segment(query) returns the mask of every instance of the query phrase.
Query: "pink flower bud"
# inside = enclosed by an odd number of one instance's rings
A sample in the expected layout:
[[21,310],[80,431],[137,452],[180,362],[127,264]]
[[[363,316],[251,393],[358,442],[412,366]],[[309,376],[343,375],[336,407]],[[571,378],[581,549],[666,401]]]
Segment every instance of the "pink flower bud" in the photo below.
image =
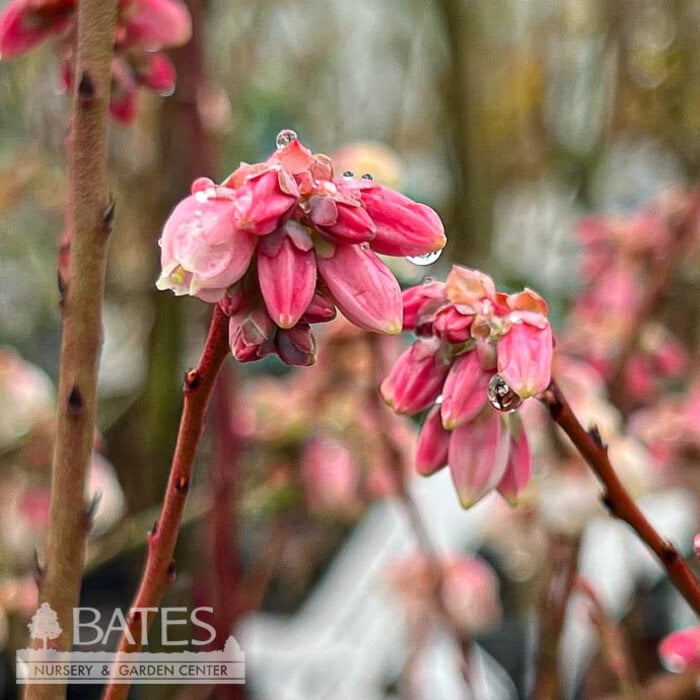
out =
[[310,219],[314,226],[322,233],[329,234],[335,239],[348,243],[359,243],[371,240],[375,234],[375,226],[371,218],[362,207],[335,201],[332,197],[315,195],[309,199],[310,211]]
[[376,226],[376,234],[371,243],[372,249],[379,253],[396,256],[416,256],[443,249],[446,242],[443,224],[436,212],[428,206],[418,203],[396,191],[382,185],[378,185],[361,190],[362,203]]
[[482,410],[488,399],[488,388],[489,382],[494,373],[482,368],[477,351],[470,351],[456,358],[449,370],[443,388],[443,401],[441,407],[442,426],[447,430],[452,430],[458,426],[473,420]]
[[64,31],[73,16],[75,5],[75,0],[55,0],[49,3],[31,3],[26,0],[11,0],[5,7],[0,18],[0,57],[4,59],[16,57],[31,49],[53,34],[58,34]]
[[551,380],[551,369],[553,350],[553,341],[551,327],[547,321],[543,329],[525,322],[513,323],[510,329],[499,341],[497,348],[497,363],[498,373],[515,392],[523,399],[540,394],[548,387]]
[[516,505],[518,498],[530,481],[532,469],[531,455],[526,433],[519,420],[514,435],[511,431],[509,455],[505,473],[497,488],[500,494],[512,505]]
[[190,14],[187,8],[181,0],[132,0],[124,12],[124,31],[123,43],[129,45],[137,44],[149,51],[153,51],[168,47],[181,46],[190,40],[192,31]]
[[462,343],[470,338],[470,330],[474,316],[462,313],[455,305],[449,305],[440,310],[436,313],[433,328],[436,335],[445,341],[451,343]]
[[298,198],[296,188],[293,179],[283,175],[283,171],[270,170],[249,178],[241,187],[237,189],[235,198],[238,217],[238,228],[260,236],[269,234],[278,227],[296,204]]
[[417,472],[424,476],[429,476],[448,464],[448,449],[451,433],[442,427],[440,415],[440,406],[435,405],[429,412],[420,430],[416,451],[415,464]]
[[402,331],[402,314],[401,291],[398,283],[391,272],[375,254],[359,245],[336,245],[334,253],[328,258],[317,256],[318,272],[326,284],[338,307],[348,320],[362,329],[396,335]]
[[292,328],[288,329],[281,329],[277,331],[275,342],[275,346],[280,359],[287,364],[297,366],[309,366],[315,363],[316,357],[316,346],[314,338],[309,325],[304,323],[299,323]]
[[302,317],[302,321],[309,323],[324,323],[333,320],[337,315],[337,311],[335,305],[328,295],[317,288],[314,294]]
[[444,289],[444,283],[440,282],[429,282],[405,290],[402,295],[403,305],[403,330],[415,330],[417,324],[423,315],[433,313],[441,305],[445,302]]
[[448,454],[448,462],[454,484],[463,508],[469,508],[497,486],[503,477],[508,460],[509,440],[507,432],[503,430],[500,416],[487,408],[481,415],[474,420],[459,427],[452,431]]
[[690,669],[695,670],[700,669],[700,627],[696,626],[672,633],[663,639],[659,647],[659,654],[664,665],[669,671],[679,673]]
[[137,66],[137,78],[139,82],[146,87],[159,93],[166,94],[171,94],[175,87],[176,73],[173,65],[169,59],[163,53],[156,53],[154,54],[147,54],[142,65]]
[[229,341],[233,355],[240,362],[254,361],[274,352],[274,338],[276,326],[265,310],[260,308],[247,312],[242,312],[231,317],[229,324]]
[[225,198],[226,192],[222,192],[222,197],[201,201],[194,195],[186,198],[178,204],[166,222],[160,241],[162,273],[156,285],[160,289],[172,289],[177,295],[190,294],[211,302],[220,300],[225,289],[240,279],[248,268],[258,238],[235,228],[236,206],[230,198]]
[[282,328],[290,328],[297,323],[306,310],[314,294],[316,282],[316,263],[311,239],[302,226],[296,222],[290,221],[280,230],[266,237],[261,241],[257,258],[257,267],[260,287],[268,312],[277,325]]
[[409,415],[420,412],[431,405],[439,395],[449,366],[440,355],[441,343],[435,339],[419,339],[397,359],[389,374],[383,382],[380,389],[382,396],[395,412]]

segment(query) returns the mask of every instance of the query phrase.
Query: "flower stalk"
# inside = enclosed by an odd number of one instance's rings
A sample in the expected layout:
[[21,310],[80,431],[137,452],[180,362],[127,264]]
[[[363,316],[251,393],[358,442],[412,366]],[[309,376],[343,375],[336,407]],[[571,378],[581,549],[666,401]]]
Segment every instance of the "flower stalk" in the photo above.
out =
[[[203,430],[206,410],[215,381],[221,367],[230,350],[228,343],[228,318],[217,304],[214,310],[207,338],[198,367],[186,373],[183,389],[184,405],[176,445],[161,513],[149,536],[146,565],[131,609],[157,608],[175,574],[175,566],[173,557],[183,511],[191,481],[197,446]],[[113,668],[117,667],[121,653],[137,652],[141,649],[143,632],[149,628],[155,616],[154,612],[148,613],[146,622],[142,622],[141,612],[137,610],[129,615],[127,630],[122,636]],[[129,690],[129,684],[112,682],[106,687],[103,697],[107,700],[126,698]]]
[[549,387],[542,397],[542,401],[548,409],[552,418],[567,435],[600,481],[604,487],[603,502],[613,516],[625,522],[632,527],[645,544],[653,551],[666,571],[672,583],[696,613],[700,615],[700,585],[684,559],[673,545],[658,533],[633,500],[618,477],[609,459],[606,446],[602,441],[596,428],[586,431],[576,417],[566,399],[556,383],[552,381]]
[[[85,538],[91,524],[85,497],[86,474],[92,450],[95,425],[97,374],[101,341],[101,302],[104,290],[106,250],[115,207],[110,199],[107,170],[107,130],[113,36],[117,1],[83,0],[79,6],[76,74],[69,148],[69,219],[72,229],[68,277],[61,285],[63,324],[60,357],[57,428],[52,467],[50,509],[44,568],[38,575],[38,603],[48,602],[58,615],[63,631],[56,646],[64,652],[71,647],[73,610],[78,604],[85,557]],[[61,685],[41,686],[27,687],[26,698],[61,697],[66,689]]]

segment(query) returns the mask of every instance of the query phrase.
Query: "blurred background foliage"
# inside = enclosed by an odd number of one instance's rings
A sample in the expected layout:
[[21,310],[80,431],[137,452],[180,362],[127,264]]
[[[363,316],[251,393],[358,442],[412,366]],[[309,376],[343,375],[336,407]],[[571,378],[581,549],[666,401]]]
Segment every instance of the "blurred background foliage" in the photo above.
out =
[[[179,417],[181,373],[197,361],[209,307],[196,299],[178,299],[155,291],[159,255],[157,241],[164,218],[198,175],[222,179],[243,160],[262,160],[270,153],[278,130],[292,127],[314,151],[331,153],[355,141],[382,144],[376,167],[387,169],[404,192],[435,207],[446,222],[449,245],[439,262],[429,268],[397,268],[408,282],[443,274],[452,262],[485,269],[505,286],[530,285],[547,296],[554,310],[554,328],[579,286],[575,223],[585,212],[631,212],[664,190],[696,181],[700,164],[700,4],[694,0],[476,0],[392,1],[189,0],[195,27],[194,42],[171,53],[178,72],[178,90],[168,99],[142,93],[138,120],[128,128],[112,124],[110,167],[118,210],[109,258],[98,418],[106,455],[113,464],[126,497],[127,514],[146,514],[160,499]],[[19,60],[0,63],[0,341],[56,378],[60,324],[55,269],[66,192],[64,147],[70,103],[58,88],[56,59],[47,45]],[[698,341],[696,324],[698,275],[695,270],[676,290],[688,303],[683,339],[692,346]],[[236,370],[251,375],[282,374],[283,367],[274,359]]]

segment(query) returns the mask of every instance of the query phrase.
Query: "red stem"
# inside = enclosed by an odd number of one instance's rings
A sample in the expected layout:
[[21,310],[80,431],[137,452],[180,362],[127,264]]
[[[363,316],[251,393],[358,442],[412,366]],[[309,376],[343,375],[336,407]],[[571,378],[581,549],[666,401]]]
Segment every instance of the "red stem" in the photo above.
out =
[[612,515],[629,524],[657,557],[667,572],[673,584],[697,614],[700,614],[700,585],[685,561],[673,545],[661,537],[644,515],[626,490],[613,468],[604,445],[596,428],[586,431],[579,422],[558,386],[553,380],[542,399],[553,419],[568,436],[604,486],[602,500]]
[[[137,652],[141,649],[144,631],[149,628],[155,616],[155,611],[144,612],[137,609],[158,607],[169,584],[173,580],[175,572],[173,557],[183,511],[191,480],[197,446],[203,430],[206,410],[215,380],[223,363],[229,352],[228,339],[228,317],[216,305],[212,318],[208,336],[198,367],[186,373],[183,389],[184,404],[174,456],[160,516],[148,538],[148,548],[146,564],[128,621],[128,630],[121,638],[112,673],[112,679],[102,695],[105,700],[125,699],[129,690],[129,683],[115,683],[115,671],[122,653]],[[145,613],[146,621],[142,625],[142,617]],[[135,642],[129,642],[129,634]]]

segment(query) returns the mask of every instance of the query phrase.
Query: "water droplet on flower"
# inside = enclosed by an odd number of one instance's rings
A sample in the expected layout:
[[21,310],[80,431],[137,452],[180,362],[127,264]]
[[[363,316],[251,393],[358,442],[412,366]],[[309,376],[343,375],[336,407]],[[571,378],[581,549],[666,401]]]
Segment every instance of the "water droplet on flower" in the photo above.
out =
[[433,252],[422,255],[416,256],[408,256],[407,259],[410,263],[420,266],[427,266],[432,264],[436,262],[440,257],[442,253],[442,250],[438,250]]
[[369,173],[364,173],[361,177],[361,179],[371,181],[373,181],[373,176]]
[[194,194],[195,200],[201,203],[206,203],[211,199],[216,198],[217,194],[216,187],[210,187],[203,190],[196,191]]
[[275,143],[278,150],[282,149],[289,144],[298,139],[296,132],[290,129],[283,129],[277,134]]
[[354,174],[352,171],[348,170],[343,173],[343,177],[346,179],[350,179],[354,178]]
[[369,250],[370,248],[370,247],[369,243],[365,242],[364,242],[360,244],[360,248],[363,250]]
[[488,399],[493,408],[502,413],[511,413],[517,410],[523,401],[520,397],[507,383],[500,375],[496,374],[492,378],[489,383],[488,390]]

